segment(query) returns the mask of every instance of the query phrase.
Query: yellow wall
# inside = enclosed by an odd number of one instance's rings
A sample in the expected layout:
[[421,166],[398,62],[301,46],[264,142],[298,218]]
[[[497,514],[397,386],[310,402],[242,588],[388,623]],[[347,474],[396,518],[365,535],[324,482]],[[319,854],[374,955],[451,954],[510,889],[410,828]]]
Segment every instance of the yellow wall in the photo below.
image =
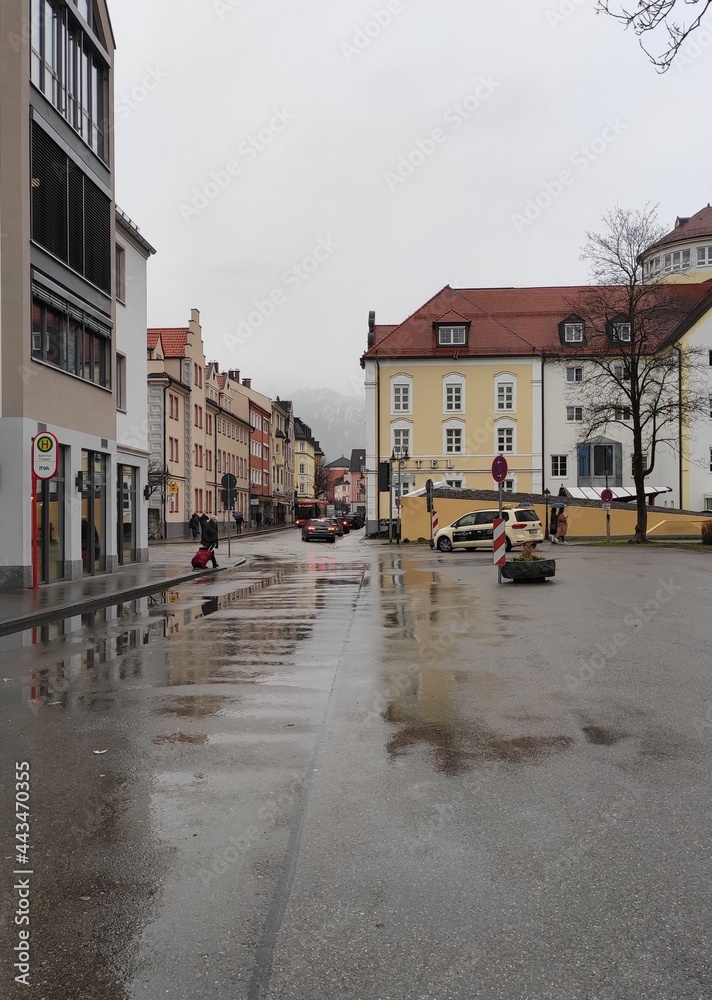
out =
[[[659,536],[699,536],[702,522],[711,519],[703,515],[678,514],[671,511],[650,509],[648,513],[648,535],[652,537]],[[570,504],[566,509],[568,520],[568,537],[606,537],[606,518],[604,509],[591,507],[580,507]],[[402,518],[402,538],[413,540],[430,537],[430,515],[427,511],[425,497],[405,497],[403,501]],[[444,499],[435,497],[435,504],[440,528],[447,525],[470,511],[495,507],[497,501]],[[611,537],[632,537],[637,518],[634,506],[632,509],[611,509],[610,530]],[[534,503],[534,507],[543,523],[545,518],[545,505]]]
[[[465,476],[467,489],[492,489],[491,465],[496,453],[495,422],[499,417],[510,419],[516,424],[516,452],[506,456],[511,474],[516,476],[517,493],[532,490],[532,365],[502,361],[472,364],[470,359],[442,358],[425,365],[413,365],[406,362],[381,363],[379,381],[380,415],[379,456],[381,461],[387,460],[392,452],[392,426],[395,421],[408,420],[411,425],[410,459],[401,472],[420,489],[426,481]],[[465,412],[444,412],[443,396],[445,376],[458,373],[465,378]],[[498,412],[495,408],[495,377],[505,371],[515,376],[515,410]],[[400,373],[412,377],[411,413],[392,412],[392,377]],[[452,418],[462,419],[465,426],[463,454],[447,455],[444,450],[443,425]],[[380,495],[380,518],[388,517],[389,496],[385,493]],[[397,478],[397,465],[393,465],[393,477]],[[438,461],[438,468],[432,468],[432,460]]]

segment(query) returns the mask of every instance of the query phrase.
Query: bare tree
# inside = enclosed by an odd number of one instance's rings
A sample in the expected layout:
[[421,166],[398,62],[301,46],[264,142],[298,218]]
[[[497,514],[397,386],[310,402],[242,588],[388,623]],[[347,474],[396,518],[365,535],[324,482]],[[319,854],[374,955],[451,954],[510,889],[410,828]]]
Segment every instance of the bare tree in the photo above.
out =
[[574,357],[582,364],[585,375],[575,391],[582,408],[583,441],[591,441],[612,423],[627,428],[632,438],[632,474],[636,491],[637,521],[634,542],[647,541],[647,510],[644,481],[654,471],[656,455],[662,444],[677,452],[681,425],[698,415],[709,414],[709,390],[705,391],[700,376],[706,369],[701,351],[677,342],[676,329],[690,311],[695,286],[672,284],[649,272],[643,279],[642,258],[665,233],[657,224],[655,208],[646,206],[641,212],[617,208],[604,216],[605,232],[589,233],[580,258],[589,262],[595,284],[570,305],[573,319],[583,322],[583,340],[578,346],[564,345],[562,356],[569,364]]
[[[596,10],[612,16],[627,27],[631,27],[640,40],[640,46],[661,74],[668,70],[684,42],[700,25],[705,14],[712,4],[712,0],[635,0],[635,10],[629,10],[618,0],[598,0]],[[651,52],[648,47],[648,38],[656,41],[657,54]]]
[[323,456],[318,454],[315,456],[314,473],[314,495],[315,499],[321,499],[326,497],[327,493],[327,476]]
[[146,499],[153,495],[158,489],[165,496],[169,479],[169,471],[166,463],[161,463],[154,459],[150,459],[148,465]]

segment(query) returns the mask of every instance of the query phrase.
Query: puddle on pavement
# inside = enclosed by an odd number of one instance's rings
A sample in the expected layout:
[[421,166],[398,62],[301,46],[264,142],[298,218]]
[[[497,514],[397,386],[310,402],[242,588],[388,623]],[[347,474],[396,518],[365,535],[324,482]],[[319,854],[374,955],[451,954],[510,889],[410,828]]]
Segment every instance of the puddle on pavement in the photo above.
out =
[[588,725],[581,728],[588,742],[595,745],[608,746],[612,745],[626,738],[627,734],[618,732],[598,726]]
[[205,717],[217,715],[230,700],[219,696],[209,695],[199,695],[175,696],[166,704],[154,710],[154,714],[187,717]]
[[177,743],[200,745],[208,742],[208,738],[207,734],[187,734],[180,732],[176,732],[171,734],[162,734],[157,736],[152,739],[153,743],[158,745],[169,744],[179,744]]

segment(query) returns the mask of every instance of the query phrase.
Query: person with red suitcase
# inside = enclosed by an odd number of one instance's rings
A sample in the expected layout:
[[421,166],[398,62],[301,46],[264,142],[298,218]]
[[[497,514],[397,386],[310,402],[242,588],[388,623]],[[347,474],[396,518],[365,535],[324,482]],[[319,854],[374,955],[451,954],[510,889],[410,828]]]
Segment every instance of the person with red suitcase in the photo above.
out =
[[212,560],[212,564],[213,568],[219,568],[214,553],[214,549],[218,548],[218,518],[213,514],[208,520],[203,523],[201,533],[201,547],[193,558],[192,565],[196,568],[203,568],[207,567],[207,563]]

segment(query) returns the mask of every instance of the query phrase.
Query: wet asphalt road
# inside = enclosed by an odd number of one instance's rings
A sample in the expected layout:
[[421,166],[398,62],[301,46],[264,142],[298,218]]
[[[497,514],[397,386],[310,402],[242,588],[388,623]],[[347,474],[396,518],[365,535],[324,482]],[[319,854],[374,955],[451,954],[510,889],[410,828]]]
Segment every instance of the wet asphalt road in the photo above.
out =
[[[490,555],[366,543],[360,531],[329,545],[302,544],[297,533],[240,542],[247,564],[80,622],[3,640],[0,697],[2,758],[1,995],[39,1000],[260,1000],[390,1000],[711,998],[709,789],[712,695],[710,672],[710,559],[705,553],[636,548],[555,550],[558,576],[548,584],[498,586]],[[11,953],[17,943],[13,799],[15,760],[30,762],[30,987],[14,984]]]

